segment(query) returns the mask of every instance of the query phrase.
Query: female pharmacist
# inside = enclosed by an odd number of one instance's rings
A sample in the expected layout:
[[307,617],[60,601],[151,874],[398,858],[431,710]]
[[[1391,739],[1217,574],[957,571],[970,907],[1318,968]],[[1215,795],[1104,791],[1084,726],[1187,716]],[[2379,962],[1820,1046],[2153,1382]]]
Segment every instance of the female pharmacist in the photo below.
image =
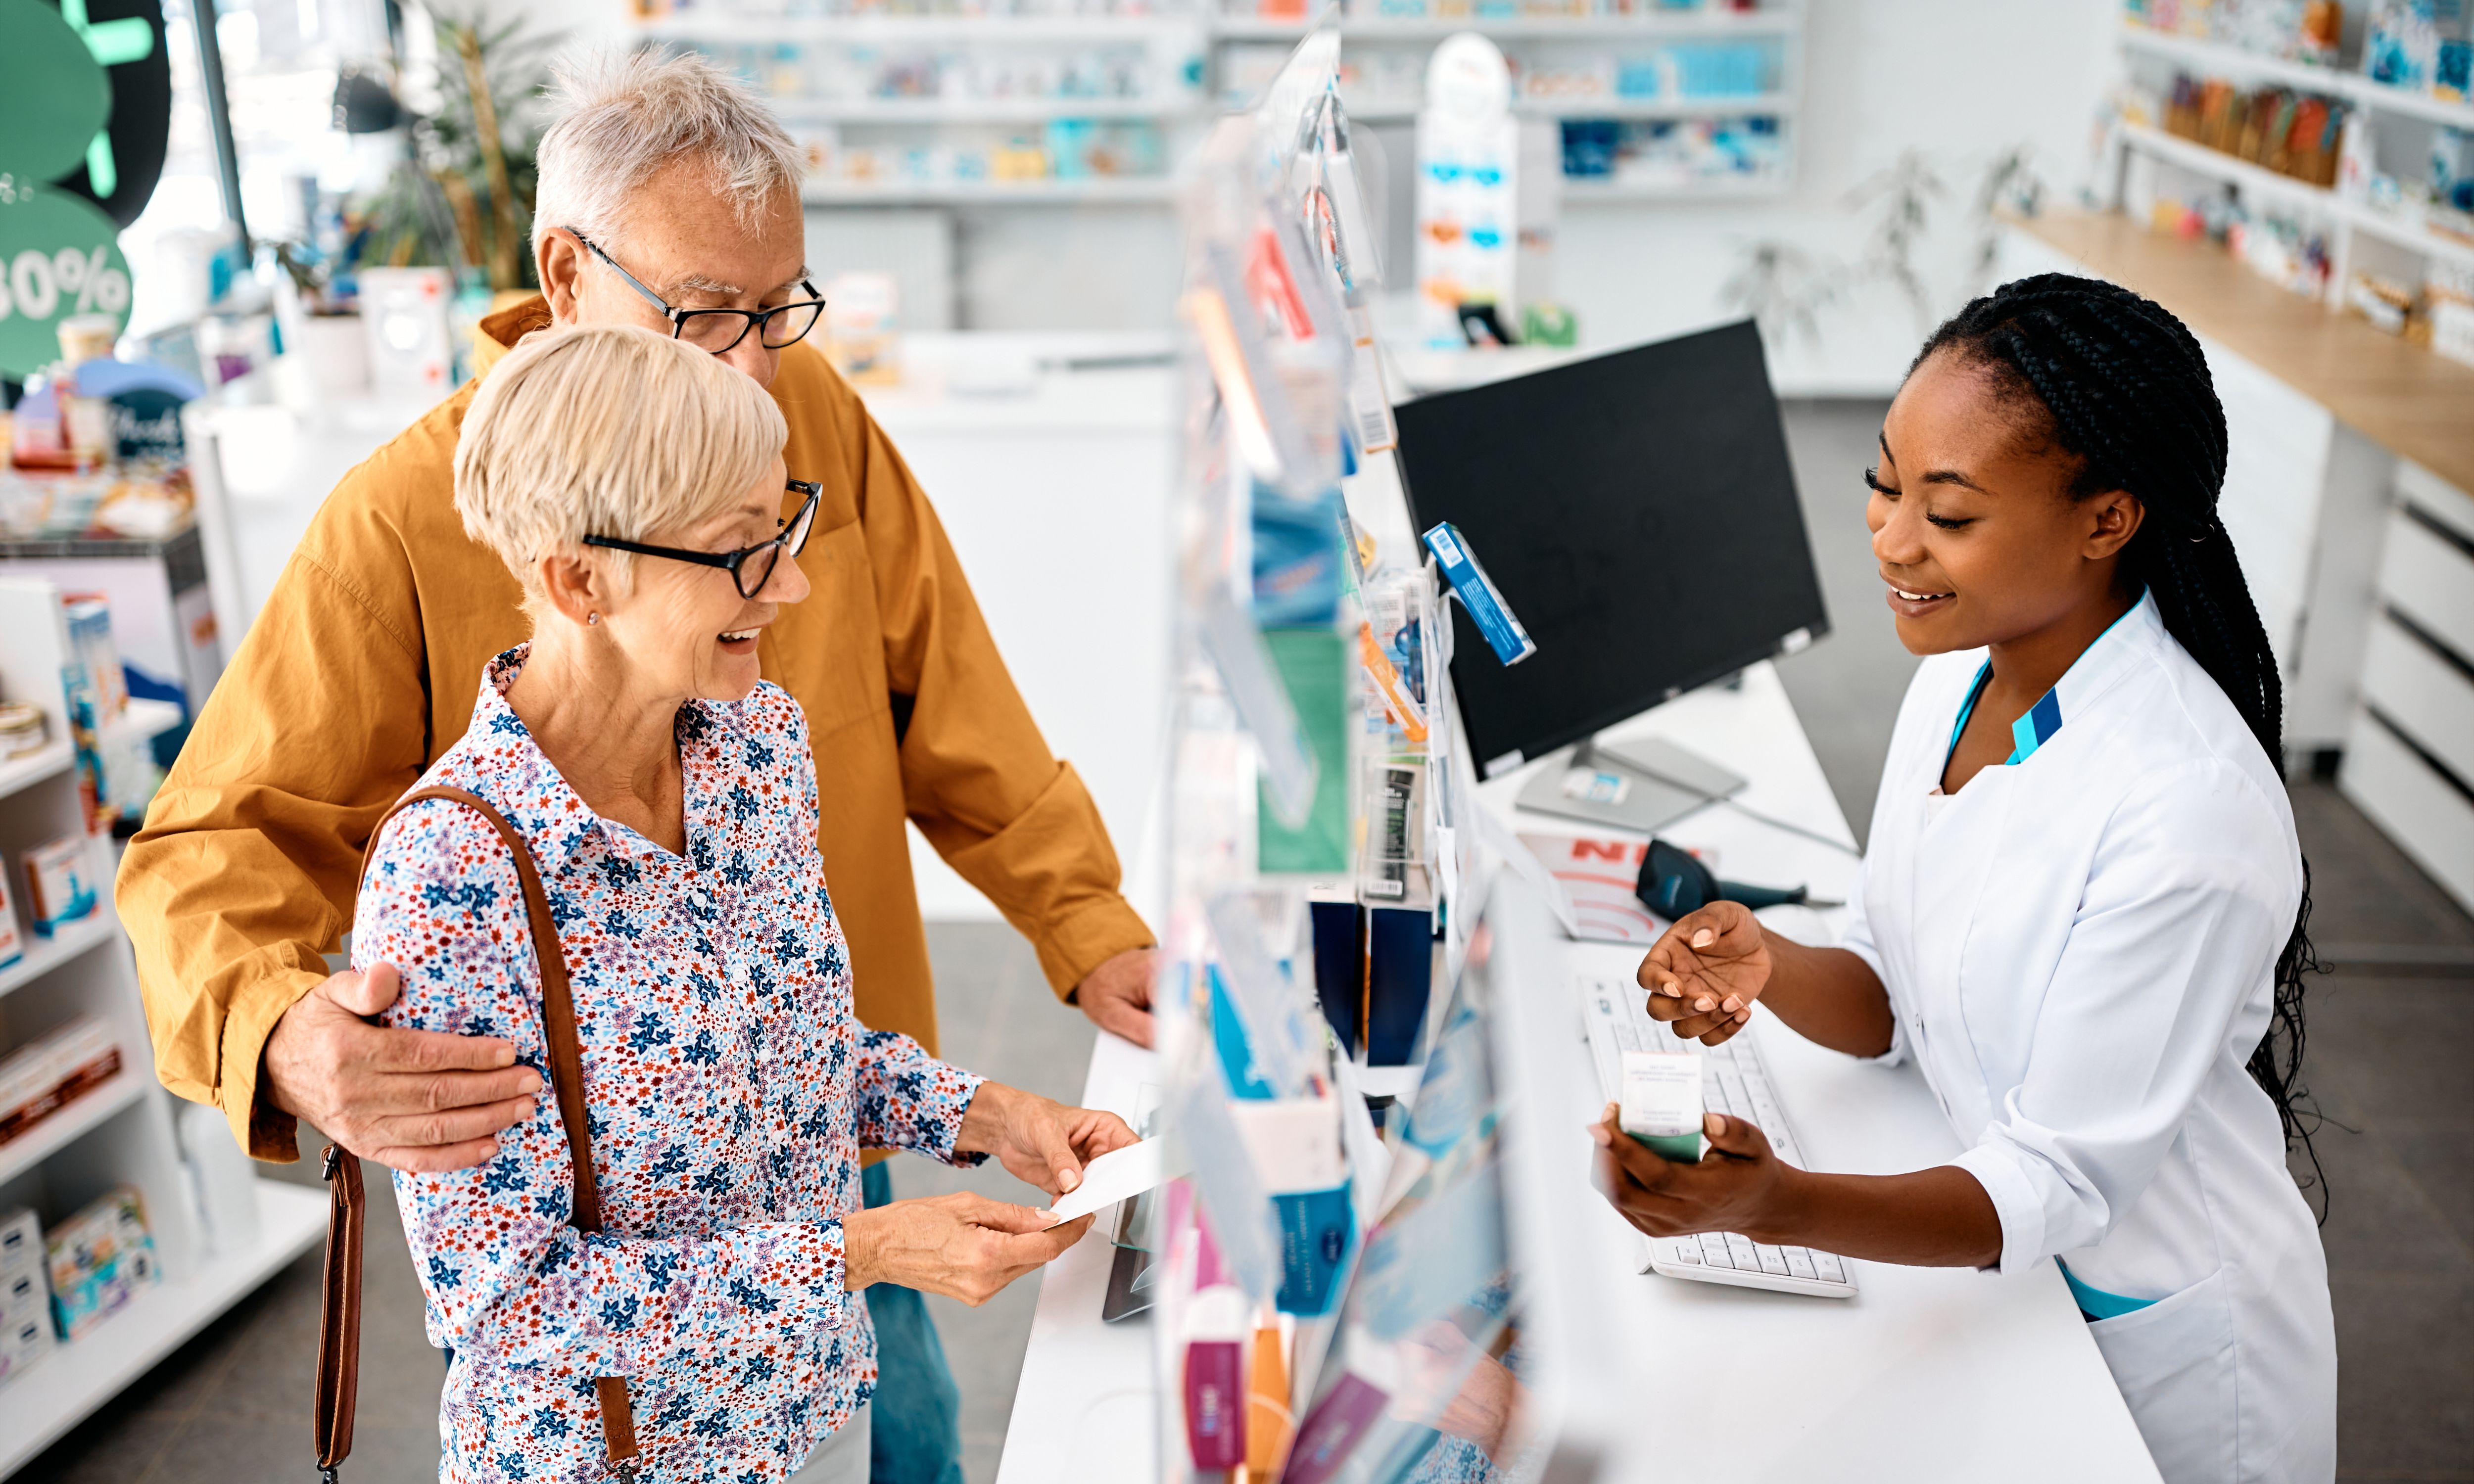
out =
[[1784,1166],[1754,1126],[1710,1115],[1710,1153],[1698,1165],[1666,1162],[1604,1122],[1600,1176],[1621,1213],[1653,1235],[1725,1231],[1887,1262],[2022,1270],[2056,1258],[2166,1481],[2329,1480],[2334,1474],[2336,1357],[2324,1261],[2314,1217],[2286,1168],[2300,1037],[2308,879],[2279,774],[2279,672],[2217,509],[2228,451],[2225,421],[2198,344],[2159,305],[2102,282],[2050,275],[2012,283],[1966,307],[1929,339],[1885,418],[1867,517],[1900,638],[1925,659],[1900,711],[1872,826],[1861,898],[1837,947],[1788,942],[1727,901],[1675,922],[1639,969],[1653,1016],[1711,1045],[1739,1031],[1756,998],[1806,1038],[1858,1057],[1916,1060],[1968,1151],[1948,1166],[1892,1177],[1821,1175]]

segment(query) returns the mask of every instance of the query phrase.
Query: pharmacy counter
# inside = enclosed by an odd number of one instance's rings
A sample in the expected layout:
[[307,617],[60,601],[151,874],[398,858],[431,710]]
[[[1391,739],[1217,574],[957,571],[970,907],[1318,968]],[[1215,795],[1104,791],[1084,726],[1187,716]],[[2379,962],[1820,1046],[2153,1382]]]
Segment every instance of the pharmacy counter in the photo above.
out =
[[[1860,1292],[1853,1301],[1817,1300],[1645,1276],[1613,1263],[1600,1281],[1621,1329],[1657,1352],[1672,1407],[1642,1413],[1637,1447],[1608,1449],[1598,1478],[1710,1481],[2132,1481],[2157,1478],[2129,1416],[2057,1272],[2050,1265],[2014,1277],[1854,1262]],[[1111,1251],[1098,1230],[1046,1272],[999,1478],[1005,1484],[1154,1479],[1155,1400],[1149,1332],[1140,1319],[1106,1327],[1098,1318]],[[1741,689],[1697,691],[1613,730],[1612,737],[1659,734],[1715,757],[1751,778],[1743,805],[1843,843],[1845,850],[1779,829],[1730,807],[1708,808],[1661,832],[1682,845],[1717,850],[1731,877],[1771,883],[1807,882],[1818,897],[1846,898],[1859,874],[1848,830],[1775,672],[1762,664],[1747,672]],[[1788,1114],[1817,1165],[1845,1172],[1892,1173],[1943,1163],[1960,1148],[1916,1069],[1875,1067],[1810,1045],[1764,1015],[1755,1026]],[[1593,1152],[1583,1130],[1597,1113],[1595,1087],[1574,1078],[1540,1123],[1570,1132],[1550,1143],[1553,1180],[1585,1185]],[[1148,1071],[1148,1054],[1103,1035],[1085,1095],[1094,1105],[1128,1111]],[[1578,1002],[1565,976],[1531,976],[1519,984],[1537,1025],[1581,1037]],[[1557,941],[1543,946],[1569,973],[1631,976],[1637,949]],[[1834,914],[1773,908],[1780,930],[1816,939],[1835,929]],[[1526,770],[1482,790],[1507,818]],[[1593,1199],[1583,1208],[1613,1228],[1613,1250],[1636,1250],[1613,1211]],[[1579,826],[1524,813],[1514,823],[1525,831],[1579,833]],[[1732,1393],[1737,1379],[1758,1377],[1757,1399]]]

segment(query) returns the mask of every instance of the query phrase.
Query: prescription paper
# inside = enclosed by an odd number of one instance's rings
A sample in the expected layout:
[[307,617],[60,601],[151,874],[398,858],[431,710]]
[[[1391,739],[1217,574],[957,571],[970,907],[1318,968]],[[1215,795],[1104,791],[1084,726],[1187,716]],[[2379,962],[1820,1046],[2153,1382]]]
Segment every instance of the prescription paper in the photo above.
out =
[[1173,1151],[1169,1137],[1154,1137],[1098,1157],[1084,1164],[1082,1183],[1051,1206],[1052,1226],[1067,1222],[1148,1191],[1190,1172],[1192,1163],[1180,1149]]

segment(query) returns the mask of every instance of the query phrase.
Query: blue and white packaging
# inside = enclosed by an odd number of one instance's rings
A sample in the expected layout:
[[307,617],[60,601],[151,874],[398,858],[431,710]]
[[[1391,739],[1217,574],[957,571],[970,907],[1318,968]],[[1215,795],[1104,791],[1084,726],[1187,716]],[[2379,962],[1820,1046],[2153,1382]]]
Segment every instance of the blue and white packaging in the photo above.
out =
[[1451,587],[1500,661],[1507,666],[1517,663],[1535,654],[1537,647],[1451,522],[1442,522],[1425,532],[1423,539]]

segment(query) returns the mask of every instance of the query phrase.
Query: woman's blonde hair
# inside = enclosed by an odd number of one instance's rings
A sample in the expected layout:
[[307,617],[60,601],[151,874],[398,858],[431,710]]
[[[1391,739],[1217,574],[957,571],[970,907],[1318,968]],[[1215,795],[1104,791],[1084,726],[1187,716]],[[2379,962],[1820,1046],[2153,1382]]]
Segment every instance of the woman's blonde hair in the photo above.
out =
[[[455,504],[468,535],[496,550],[523,586],[527,610],[539,614],[534,562],[546,554],[576,549],[590,534],[643,542],[709,517],[736,504],[780,454],[787,441],[787,424],[773,400],[755,381],[709,353],[645,328],[594,325],[550,330],[529,337],[484,376],[462,424],[455,464]],[[622,591],[631,579],[632,559],[623,553],[604,551]]]

